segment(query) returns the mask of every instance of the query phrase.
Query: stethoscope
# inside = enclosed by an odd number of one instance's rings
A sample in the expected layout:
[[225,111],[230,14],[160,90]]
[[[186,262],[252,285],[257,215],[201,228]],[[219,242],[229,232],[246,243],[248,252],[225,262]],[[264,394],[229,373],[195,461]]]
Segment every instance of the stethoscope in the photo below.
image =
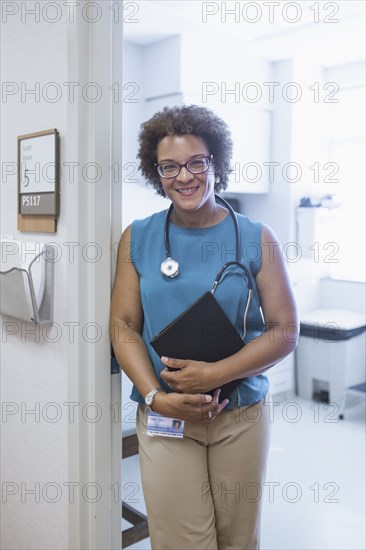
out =
[[[241,248],[241,241],[238,221],[235,212],[229,203],[220,196],[215,194],[215,200],[227,208],[232,218],[234,224],[236,243],[236,260],[227,262],[223,265],[216,277],[210,293],[214,294],[217,286],[223,279],[223,275],[227,268],[232,265],[236,265],[244,271],[247,280],[248,288],[248,297],[244,315],[244,337],[246,333],[246,319],[252,296],[253,287],[251,274],[245,265],[240,262]],[[179,263],[172,256],[169,235],[169,231],[170,217],[174,207],[173,202],[169,208],[166,215],[164,227],[164,238],[166,258],[161,264],[160,270],[163,275],[168,278],[175,278],[179,273]]]

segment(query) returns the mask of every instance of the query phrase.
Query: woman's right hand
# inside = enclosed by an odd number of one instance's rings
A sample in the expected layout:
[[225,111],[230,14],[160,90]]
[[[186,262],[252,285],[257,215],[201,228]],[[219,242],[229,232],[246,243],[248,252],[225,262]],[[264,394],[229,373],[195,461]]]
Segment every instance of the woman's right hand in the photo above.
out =
[[172,392],[170,393],[160,392],[155,396],[153,406],[153,411],[163,416],[196,422],[200,421],[209,423],[213,421],[221,412],[225,408],[229,401],[226,399],[219,403],[218,400],[221,389],[216,389],[213,396],[205,394],[187,394]]

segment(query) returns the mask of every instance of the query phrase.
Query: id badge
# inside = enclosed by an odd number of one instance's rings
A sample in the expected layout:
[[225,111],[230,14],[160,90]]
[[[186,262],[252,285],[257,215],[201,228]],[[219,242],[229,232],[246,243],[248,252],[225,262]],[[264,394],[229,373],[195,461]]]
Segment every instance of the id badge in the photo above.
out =
[[183,438],[184,424],[183,420],[166,417],[162,416],[157,413],[152,411],[148,411],[147,422],[147,427],[146,434],[150,436],[158,436],[178,438]]

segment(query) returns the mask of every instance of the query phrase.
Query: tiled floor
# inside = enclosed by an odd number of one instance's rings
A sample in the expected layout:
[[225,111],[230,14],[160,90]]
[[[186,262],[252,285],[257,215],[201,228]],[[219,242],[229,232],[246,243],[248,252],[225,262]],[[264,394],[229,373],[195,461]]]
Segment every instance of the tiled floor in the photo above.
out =
[[[365,530],[365,403],[361,398],[349,403],[345,419],[340,422],[334,406],[306,401],[297,397],[281,402],[274,397],[275,402],[272,429],[272,436],[263,501],[261,550],[362,550],[366,549]],[[138,456],[123,460],[123,497],[137,508],[144,511],[144,505],[138,468]],[[132,550],[150,550],[149,538],[128,548]],[[123,521],[123,529],[130,525]]]

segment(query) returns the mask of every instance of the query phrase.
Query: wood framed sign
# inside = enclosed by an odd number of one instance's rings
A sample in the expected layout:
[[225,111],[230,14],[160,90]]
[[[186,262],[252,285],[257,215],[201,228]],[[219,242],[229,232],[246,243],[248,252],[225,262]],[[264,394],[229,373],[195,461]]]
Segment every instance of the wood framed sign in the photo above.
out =
[[56,232],[57,217],[59,213],[59,189],[60,169],[59,160],[60,156],[59,149],[59,133],[55,128],[30,134],[21,135],[17,137],[18,179],[18,230],[36,232]]

